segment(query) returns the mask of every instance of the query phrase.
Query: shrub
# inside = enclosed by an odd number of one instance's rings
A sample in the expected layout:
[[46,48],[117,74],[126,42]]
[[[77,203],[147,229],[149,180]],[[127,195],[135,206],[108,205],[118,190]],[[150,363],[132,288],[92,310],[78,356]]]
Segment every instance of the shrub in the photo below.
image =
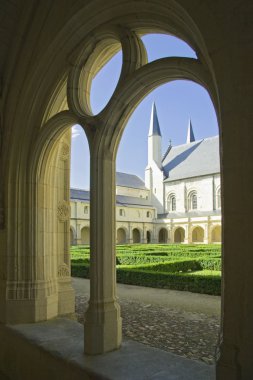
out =
[[162,263],[158,263],[139,265],[124,267],[128,269],[145,270],[159,272],[171,272],[169,273],[177,272],[198,271],[202,269],[201,264],[196,260],[190,260],[189,259],[185,260],[169,261]]
[[90,269],[89,265],[82,263],[71,263],[71,275],[74,277],[89,278],[89,269]]
[[148,271],[132,269],[131,270],[124,268],[117,268],[117,281],[121,283],[142,286],[146,286],[156,288],[167,288],[177,290],[188,291],[198,293],[210,294],[215,295],[220,295],[221,289],[221,280],[220,276],[210,275],[209,276],[203,275],[195,275],[193,274],[189,275],[185,273],[169,273]]

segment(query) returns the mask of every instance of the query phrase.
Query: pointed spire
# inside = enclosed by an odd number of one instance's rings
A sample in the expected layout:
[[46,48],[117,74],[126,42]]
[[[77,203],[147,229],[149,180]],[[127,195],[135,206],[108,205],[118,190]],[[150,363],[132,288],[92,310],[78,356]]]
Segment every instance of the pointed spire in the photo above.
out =
[[161,136],[161,133],[158,119],[157,114],[156,105],[155,107],[155,102],[153,102],[152,107],[150,122],[149,135],[150,136],[156,135]]
[[195,141],[195,137],[193,131],[191,120],[192,119],[189,119],[188,128],[187,136],[187,140],[186,142],[187,144]]

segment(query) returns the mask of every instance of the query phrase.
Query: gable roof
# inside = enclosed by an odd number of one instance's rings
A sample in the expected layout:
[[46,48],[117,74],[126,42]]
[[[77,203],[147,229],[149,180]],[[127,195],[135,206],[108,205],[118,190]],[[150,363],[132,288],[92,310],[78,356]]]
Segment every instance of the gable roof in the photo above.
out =
[[[150,202],[151,201],[144,198],[134,197],[133,197],[118,195],[116,195],[116,201],[117,205],[127,206],[131,205],[140,206],[153,207]],[[86,190],[70,188],[70,199],[72,200],[76,200],[90,202],[90,191]]]
[[171,148],[162,163],[166,182],[180,179],[212,174],[220,172],[219,149],[219,139],[218,135],[213,137],[207,138],[199,141],[195,141],[190,143],[177,146]]
[[145,184],[142,179],[135,175],[121,172],[116,172],[116,185],[118,186],[134,188],[141,189],[146,189]]

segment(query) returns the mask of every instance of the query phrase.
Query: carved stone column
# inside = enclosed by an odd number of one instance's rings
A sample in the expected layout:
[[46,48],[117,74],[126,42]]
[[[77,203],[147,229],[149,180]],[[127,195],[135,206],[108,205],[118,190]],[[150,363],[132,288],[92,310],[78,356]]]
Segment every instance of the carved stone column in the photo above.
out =
[[115,163],[113,159],[103,158],[98,158],[93,156],[91,160],[91,217],[90,221],[91,227],[91,254],[90,277],[90,298],[88,310],[85,315],[84,334],[84,348],[86,353],[91,354],[100,354],[117,349],[121,345],[122,335],[122,321],[120,315],[120,307],[116,299],[116,264],[115,241]]

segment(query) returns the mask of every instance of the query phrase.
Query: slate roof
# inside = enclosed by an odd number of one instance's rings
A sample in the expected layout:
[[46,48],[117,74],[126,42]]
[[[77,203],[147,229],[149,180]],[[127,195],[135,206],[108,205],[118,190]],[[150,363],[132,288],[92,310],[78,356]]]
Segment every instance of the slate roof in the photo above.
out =
[[90,191],[86,190],[71,188],[70,191],[70,199],[75,199],[83,201],[90,201]]
[[121,172],[116,172],[116,185],[119,186],[134,188],[141,189],[146,189],[145,184],[142,179],[135,175]]
[[190,143],[177,146],[171,148],[162,163],[165,179],[166,182],[199,176],[212,174],[220,172],[219,149],[219,139],[217,135],[213,137],[207,138],[199,141],[195,141]]
[[194,218],[192,217],[211,216],[218,216],[221,214],[221,210],[219,209],[217,210],[199,211],[200,210],[185,212],[172,212],[160,214],[157,215],[157,219],[167,219],[184,218],[189,217]]
[[[117,205],[126,205],[124,206],[134,205],[150,207],[154,207],[150,204],[150,201],[144,198],[133,197],[118,195],[116,197],[116,201]],[[71,188],[70,191],[70,199],[72,200],[76,200],[90,202],[90,191],[86,190],[77,189]]]
[[131,197],[127,196],[117,195],[116,198],[116,203],[119,205],[133,205],[144,206],[153,207],[150,202],[150,201],[144,198],[136,197]]

